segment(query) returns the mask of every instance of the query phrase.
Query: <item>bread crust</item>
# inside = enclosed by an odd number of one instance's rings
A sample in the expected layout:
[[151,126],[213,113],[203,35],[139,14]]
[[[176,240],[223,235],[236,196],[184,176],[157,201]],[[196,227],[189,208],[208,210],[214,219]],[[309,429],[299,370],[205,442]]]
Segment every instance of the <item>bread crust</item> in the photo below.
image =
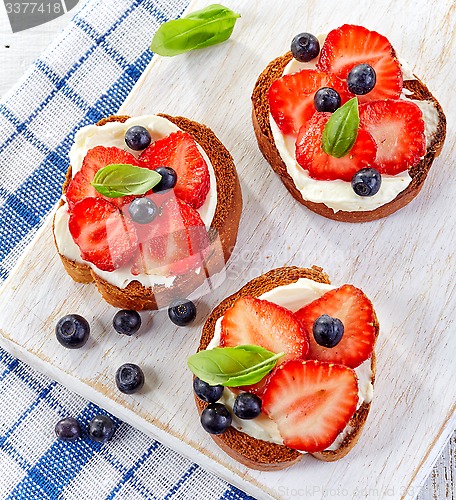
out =
[[[264,471],[284,469],[300,461],[304,454],[284,446],[256,439],[231,427],[222,435],[210,435],[216,444],[230,456],[239,462],[253,469]],[[314,266],[312,268],[284,267],[272,270],[250,281],[237,292],[223,300],[212,312],[206,321],[203,328],[198,351],[206,349],[214,335],[215,325],[217,321],[234,303],[239,298],[246,295],[257,297],[279,286],[294,283],[300,278],[307,278],[320,283],[331,284],[328,276],[320,267]],[[370,408],[370,403],[363,403],[350,420],[349,424],[353,429],[345,438],[338,449],[319,452],[312,454],[315,458],[324,461],[335,461],[345,456],[356,444],[360,436]],[[199,415],[203,411],[207,404],[195,396],[195,400]],[[371,356],[372,381],[374,385],[376,366],[375,352]],[[379,331],[379,324],[375,316],[375,333],[377,338]]]
[[446,118],[439,103],[421,80],[404,80],[404,86],[411,94],[407,96],[411,99],[432,101],[438,111],[439,119],[437,129],[423,159],[416,165],[408,170],[412,180],[408,187],[397,195],[395,199],[384,205],[372,211],[358,211],[354,212],[340,211],[335,212],[323,203],[315,203],[304,199],[291,178],[275,144],[270,125],[270,113],[267,95],[268,89],[274,81],[282,76],[285,68],[293,57],[291,51],[287,53],[273,60],[260,75],[255,85],[252,96],[252,122],[260,150],[273,169],[277,173],[288,190],[296,200],[314,212],[325,217],[342,222],[367,222],[386,217],[390,215],[406,205],[416,197],[420,191],[435,158],[439,155],[446,136]]
[[[242,209],[242,195],[239,181],[233,160],[227,149],[208,127],[183,117],[158,114],[176,125],[182,130],[190,134],[203,149],[209,158],[214,169],[217,187],[217,203],[213,219],[208,233],[212,246],[212,253],[207,262],[207,267],[211,269],[211,274],[221,271],[224,265],[228,260],[235,246]],[[90,266],[73,261],[59,253],[60,258],[67,273],[76,281],[82,283],[94,282],[105,301],[117,308],[138,310],[157,309],[178,297],[186,297],[200,285],[204,282],[207,274],[203,272],[197,273],[193,271],[177,277],[171,286],[157,285],[150,287],[145,287],[138,281],[132,281],[124,288],[119,288],[100,277]],[[125,122],[130,116],[125,115],[118,115],[105,118],[97,123],[98,127],[113,121]],[[71,166],[70,165],[62,190],[64,195],[72,178]]]

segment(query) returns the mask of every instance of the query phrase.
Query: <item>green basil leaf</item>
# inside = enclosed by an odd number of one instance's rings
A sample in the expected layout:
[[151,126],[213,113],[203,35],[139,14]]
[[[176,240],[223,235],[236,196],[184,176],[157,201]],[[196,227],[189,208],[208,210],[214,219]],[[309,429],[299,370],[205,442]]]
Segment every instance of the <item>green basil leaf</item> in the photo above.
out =
[[360,120],[359,118],[358,101],[355,96],[333,113],[324,128],[322,136],[322,148],[326,153],[335,157],[340,158],[344,156],[349,152],[357,138],[358,130]]
[[161,175],[153,170],[136,166],[129,164],[111,164],[104,167],[97,172],[91,184],[98,192],[107,197],[113,198],[131,195],[141,195],[146,193],[159,183],[161,179]]
[[231,36],[236,20],[240,15],[221,5],[217,4],[213,4],[201,10],[192,13],[179,19],[166,22],[162,24],[153,37],[150,48],[153,52],[163,56],[175,56],[196,49],[202,48],[223,42]]
[[276,366],[278,359],[282,357],[284,353],[276,354],[259,346],[249,345],[244,346],[216,348],[209,350],[203,350],[189,357],[187,363],[192,373],[202,380],[211,385],[221,385],[229,387],[235,387],[254,384],[263,379]]

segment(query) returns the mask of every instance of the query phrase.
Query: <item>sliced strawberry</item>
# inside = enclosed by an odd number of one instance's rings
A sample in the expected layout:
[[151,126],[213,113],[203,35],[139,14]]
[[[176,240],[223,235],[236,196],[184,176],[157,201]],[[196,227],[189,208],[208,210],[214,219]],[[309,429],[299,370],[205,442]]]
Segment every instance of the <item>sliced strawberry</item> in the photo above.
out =
[[411,102],[400,99],[393,100],[372,101],[359,106],[360,123],[373,137],[377,145],[377,154],[374,166],[381,173],[394,175],[405,170],[409,167],[416,165],[425,154],[426,150],[426,142],[424,132],[424,123],[421,110],[417,105]]
[[85,198],[91,197],[96,198],[104,198],[111,203],[120,207],[129,202],[135,197],[129,196],[115,198],[108,198],[101,195],[91,184],[96,173],[102,168],[111,164],[131,164],[136,166],[140,165],[137,159],[130,153],[116,147],[112,147],[96,146],[88,151],[83,161],[82,167],[75,175],[68,187],[66,194],[66,198],[71,210],[75,204]]
[[179,131],[157,141],[151,145],[141,154],[140,159],[147,168],[154,169],[160,166],[172,167],[177,172],[177,183],[174,190],[176,196],[187,203],[192,207],[196,209],[200,208],[204,203],[210,188],[210,179],[208,167],[203,157],[197,147],[195,140],[187,133]]
[[[375,329],[374,324],[375,316],[372,304],[363,292],[352,285],[344,285],[339,288],[326,293],[318,299],[305,306],[295,313],[300,320],[309,336],[310,347],[308,358],[331,362],[338,363],[354,368],[370,357],[373,351],[375,340]],[[314,321],[324,314],[338,319],[344,324],[344,332],[341,340],[335,347],[327,348],[316,343],[313,333],[313,327]]]
[[94,264],[103,271],[113,271],[129,261],[137,248],[137,237],[135,229],[130,220],[122,215],[118,208],[102,198],[85,198],[74,205],[69,218],[69,230],[75,242],[79,248],[83,259]]
[[387,38],[374,31],[369,30],[361,26],[351,25],[344,25],[339,28],[331,31],[326,38],[321,50],[317,68],[322,71],[330,72],[346,82],[348,74],[354,66],[363,63],[369,64],[376,72],[376,85],[367,95],[359,96],[359,102],[365,102],[377,99],[398,98],[401,94],[403,82],[401,69],[392,47]]
[[375,159],[377,147],[371,135],[363,129],[359,128],[357,138],[351,150],[345,156],[338,158],[329,155],[322,150],[322,138],[323,130],[330,117],[330,113],[315,113],[309,122],[301,128],[296,143],[296,159],[298,163],[303,169],[308,170],[311,177],[320,180],[331,180],[340,179],[346,181],[350,181],[355,173],[363,168],[371,166]]
[[346,426],[356,410],[358,399],[358,385],[356,373],[350,368],[335,364],[311,360],[306,361],[296,360],[291,360],[282,364],[272,372],[266,389],[262,398],[262,409],[277,425],[285,445],[291,448],[312,453],[327,449]]
[[221,323],[221,335],[220,346],[225,347],[232,347],[249,344],[258,345],[276,353],[285,352],[287,358],[304,358],[308,351],[308,338],[300,323],[292,312],[276,304],[249,296],[245,296],[238,299],[225,313]]

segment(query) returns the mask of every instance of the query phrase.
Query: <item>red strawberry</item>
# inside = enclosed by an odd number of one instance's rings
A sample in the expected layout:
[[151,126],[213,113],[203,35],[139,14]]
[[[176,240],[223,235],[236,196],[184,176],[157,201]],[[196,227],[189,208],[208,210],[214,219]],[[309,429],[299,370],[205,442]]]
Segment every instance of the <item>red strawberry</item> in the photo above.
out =
[[361,169],[371,166],[375,159],[377,147],[371,135],[360,127],[357,138],[351,150],[344,156],[340,158],[336,158],[324,152],[322,148],[322,136],[323,130],[330,117],[330,113],[315,113],[309,122],[301,128],[296,143],[296,159],[298,163],[303,169],[308,170],[311,177],[320,180],[330,180],[341,179],[345,181],[350,181],[355,173]]
[[70,183],[66,193],[66,197],[71,211],[75,204],[85,198],[91,197],[96,198],[103,198],[115,205],[120,207],[131,201],[134,197],[130,196],[115,198],[108,198],[101,195],[91,184],[96,173],[102,168],[111,164],[131,164],[136,166],[140,165],[137,159],[130,153],[115,147],[96,146],[88,151],[83,161],[82,167],[75,175]]
[[296,73],[285,75],[274,81],[268,91],[268,100],[271,114],[281,131],[285,134],[289,134],[296,135],[301,127],[309,120],[316,111],[314,104],[314,95],[321,87],[331,87],[338,91],[341,96],[342,104],[346,102],[347,98],[347,93],[344,89],[341,81],[336,77],[327,73],[315,70],[305,69]]
[[380,101],[372,101],[359,106],[360,123],[373,137],[377,144],[377,154],[374,166],[381,173],[394,175],[405,170],[409,167],[416,165],[425,154],[426,150],[426,144],[424,132],[424,123],[421,110],[416,104],[403,100],[384,100]]
[[[326,293],[318,299],[305,306],[295,313],[300,320],[309,336],[310,347],[308,358],[342,364],[354,368],[370,357],[373,351],[375,340],[375,332],[374,323],[375,317],[372,304],[361,290],[351,285],[344,285],[339,288]],[[344,332],[341,340],[335,347],[327,348],[316,343],[313,333],[313,322],[323,314],[339,319],[344,324]]]
[[238,298],[231,308],[226,311],[221,323],[221,336],[220,345],[231,347],[250,344],[261,346],[275,353],[285,352],[287,358],[304,358],[308,351],[308,338],[300,323],[292,312],[276,304],[249,296]]
[[174,190],[176,196],[187,203],[193,208],[198,209],[203,205],[210,188],[210,179],[208,167],[193,138],[187,133],[179,131],[157,141],[151,145],[141,154],[140,159],[147,168],[154,169],[160,166],[172,167],[177,172],[177,183]]
[[291,448],[312,453],[327,449],[346,426],[356,410],[358,399],[358,385],[356,373],[350,368],[340,365],[312,360],[305,361],[299,360],[291,360],[282,364],[272,372],[266,389],[262,398],[262,409],[277,425],[285,445]]
[[73,239],[80,249],[82,259],[94,264],[103,271],[113,271],[130,260],[137,246],[137,237],[135,229],[130,220],[122,215],[118,208],[102,198],[86,198],[75,204],[69,218],[69,229]]
[[402,90],[402,72],[393,48],[387,38],[374,31],[369,30],[361,26],[351,25],[344,25],[339,28],[331,31],[326,38],[322,48],[317,66],[318,70],[329,72],[346,81],[348,74],[354,66],[363,63],[368,64],[374,68],[376,75],[376,83],[374,88],[367,94],[358,98],[361,103],[376,99],[398,98]]

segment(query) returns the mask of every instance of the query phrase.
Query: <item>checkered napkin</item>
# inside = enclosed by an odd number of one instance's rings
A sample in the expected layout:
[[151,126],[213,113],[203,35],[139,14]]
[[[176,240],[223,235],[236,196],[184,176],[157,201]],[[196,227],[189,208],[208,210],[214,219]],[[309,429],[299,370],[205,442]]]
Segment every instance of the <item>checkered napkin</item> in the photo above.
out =
[[[58,199],[68,165],[68,152],[76,130],[116,112],[152,57],[148,45],[153,33],[163,21],[180,16],[188,0],[88,0],[82,9],[44,54],[30,68],[15,88],[0,104],[0,282],[6,278],[23,250]],[[75,416],[85,427],[95,414],[106,412],[41,375],[0,349],[0,499],[140,499],[144,498],[227,499],[249,499],[246,495],[150,438],[117,419],[116,439],[103,445],[84,438],[74,443],[63,443],[56,440],[53,430],[56,422],[64,416]]]

